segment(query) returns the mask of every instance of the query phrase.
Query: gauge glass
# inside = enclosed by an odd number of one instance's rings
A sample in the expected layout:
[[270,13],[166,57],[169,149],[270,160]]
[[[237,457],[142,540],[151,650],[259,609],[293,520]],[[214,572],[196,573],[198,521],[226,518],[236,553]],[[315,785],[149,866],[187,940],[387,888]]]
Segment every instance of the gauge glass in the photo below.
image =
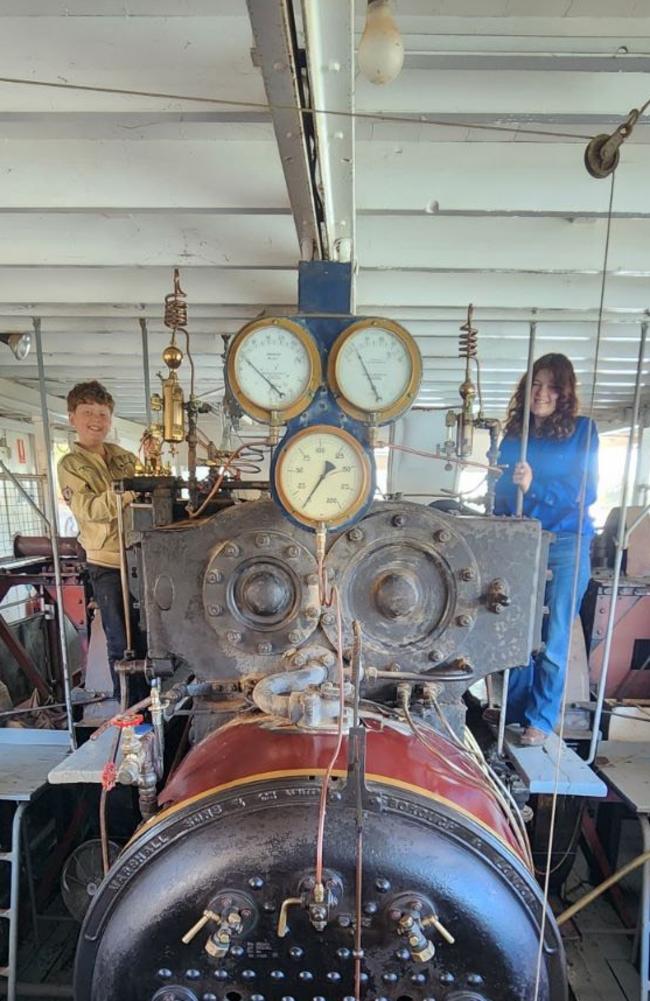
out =
[[412,357],[404,340],[391,330],[378,326],[366,326],[351,334],[346,340],[338,354],[336,364],[336,380],[341,394],[353,405],[365,411],[380,413],[390,409],[407,393],[413,372]]
[[371,484],[369,460],[359,442],[346,432],[327,426],[317,426],[299,434],[288,442],[279,457],[275,477],[279,497],[286,509],[299,520],[308,524],[336,524],[349,520],[363,505],[368,497]]
[[284,325],[266,322],[243,334],[241,341],[233,344],[233,362],[230,368],[237,396],[243,397],[240,401],[245,406],[247,401],[264,413],[277,412],[284,415],[305,396],[305,407],[311,398],[309,391],[314,380],[316,351],[308,343],[308,334],[299,328],[291,329],[288,323]]

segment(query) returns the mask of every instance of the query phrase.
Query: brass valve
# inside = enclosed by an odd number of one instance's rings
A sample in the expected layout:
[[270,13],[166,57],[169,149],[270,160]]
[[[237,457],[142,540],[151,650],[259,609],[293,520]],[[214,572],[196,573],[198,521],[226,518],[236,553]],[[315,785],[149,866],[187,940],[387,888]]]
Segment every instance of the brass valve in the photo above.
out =
[[219,914],[217,914],[211,910],[206,909],[201,917],[189,930],[182,938],[183,944],[189,944],[208,922],[211,921],[220,922],[221,918]]
[[240,934],[243,928],[243,924],[241,916],[238,911],[232,910],[221,917],[219,928],[207,939],[205,946],[205,950],[212,958],[219,959],[223,959],[230,949],[232,938]]
[[435,947],[432,941],[427,938],[423,931],[420,921],[416,918],[409,914],[405,914],[398,920],[398,934],[407,937],[410,952],[414,961],[423,963],[429,961],[435,955]]
[[397,934],[406,939],[412,959],[416,962],[423,963],[429,962],[435,954],[435,946],[426,933],[426,929],[433,928],[450,946],[455,943],[454,937],[442,923],[434,911],[431,902],[423,898],[417,897],[413,898],[406,894],[402,894],[393,900],[389,906],[388,915],[391,920],[395,922]]

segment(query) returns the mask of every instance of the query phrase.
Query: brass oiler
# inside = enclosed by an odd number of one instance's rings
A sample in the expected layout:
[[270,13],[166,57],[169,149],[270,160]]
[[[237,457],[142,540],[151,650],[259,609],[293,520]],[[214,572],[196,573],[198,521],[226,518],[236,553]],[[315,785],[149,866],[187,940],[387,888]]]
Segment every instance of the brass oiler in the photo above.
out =
[[163,440],[169,443],[177,443],[183,441],[185,437],[185,425],[184,394],[176,373],[183,360],[183,353],[173,341],[164,350],[162,355],[163,361],[168,367],[168,376],[162,380],[162,394]]

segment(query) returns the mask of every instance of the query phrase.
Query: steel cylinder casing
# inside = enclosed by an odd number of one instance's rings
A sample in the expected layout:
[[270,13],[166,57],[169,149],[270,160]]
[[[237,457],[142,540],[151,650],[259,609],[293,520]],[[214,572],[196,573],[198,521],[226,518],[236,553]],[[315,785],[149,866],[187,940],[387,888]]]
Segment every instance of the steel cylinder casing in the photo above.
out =
[[[298,897],[313,881],[318,804],[322,776],[335,747],[335,734],[314,734],[242,721],[213,732],[190,752],[159,797],[168,807],[137,834],[104,881],[82,928],[76,973],[76,1001],[198,1001],[215,998],[237,1001],[325,998],[334,1001],[353,996],[355,900],[356,799],[346,778],[347,740],[336,762],[327,812],[324,845],[325,883],[332,895],[325,926],[316,931],[302,905],[287,910],[288,934],[278,936],[279,911],[284,900]],[[477,768],[459,776],[462,757],[451,743],[431,731],[428,750],[397,725],[367,719],[366,788],[363,795],[362,992],[363,999],[528,1001],[533,995],[543,912],[542,894],[519,854],[517,843]],[[396,930],[396,916],[406,902],[434,914],[455,940],[452,945],[434,930],[427,933],[434,950],[425,962],[417,959]],[[562,945],[551,914],[546,914],[538,1001],[566,1001]],[[245,916],[241,933],[232,938],[226,955],[214,957],[208,945],[213,926],[208,924],[186,945],[181,939],[206,910],[222,909],[227,900]]]

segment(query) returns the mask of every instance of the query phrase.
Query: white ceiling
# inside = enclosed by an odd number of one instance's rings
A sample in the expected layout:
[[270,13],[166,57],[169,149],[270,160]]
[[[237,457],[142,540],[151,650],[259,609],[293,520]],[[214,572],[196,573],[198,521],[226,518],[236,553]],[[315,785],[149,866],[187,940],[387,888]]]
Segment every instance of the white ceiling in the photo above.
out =
[[[42,317],[48,392],[62,397],[75,380],[97,376],[115,392],[122,416],[144,419],[139,317],[148,318],[152,378],[167,336],[162,324],[162,303],[176,265],[188,298],[199,392],[217,392],[222,383],[221,334],[232,332],[263,309],[294,311],[300,249],[263,80],[251,57],[252,31],[244,0],[0,0],[0,72],[3,77],[246,102],[248,106],[0,83],[0,330],[29,330],[32,316]],[[457,356],[457,332],[469,302],[475,303],[486,409],[499,415],[526,360],[528,323],[536,309],[539,353],[563,349],[575,360],[585,399],[590,399],[610,185],[590,178],[582,163],[587,137],[612,129],[650,96],[650,0],[548,0],[543,18],[537,0],[400,0],[395,6],[406,49],[405,69],[394,84],[380,89],[357,77],[356,109],[362,116],[384,111],[405,121],[357,120],[355,145],[357,313],[380,313],[402,321],[417,336],[426,364],[420,404],[457,404],[461,370]],[[619,412],[632,401],[640,319],[650,303],[650,118],[624,146],[616,180],[596,401],[598,413]],[[19,363],[2,349],[0,375],[36,386],[36,356]],[[321,85],[337,70],[336,25],[322,38]],[[364,0],[357,0],[357,40],[363,25]]]

